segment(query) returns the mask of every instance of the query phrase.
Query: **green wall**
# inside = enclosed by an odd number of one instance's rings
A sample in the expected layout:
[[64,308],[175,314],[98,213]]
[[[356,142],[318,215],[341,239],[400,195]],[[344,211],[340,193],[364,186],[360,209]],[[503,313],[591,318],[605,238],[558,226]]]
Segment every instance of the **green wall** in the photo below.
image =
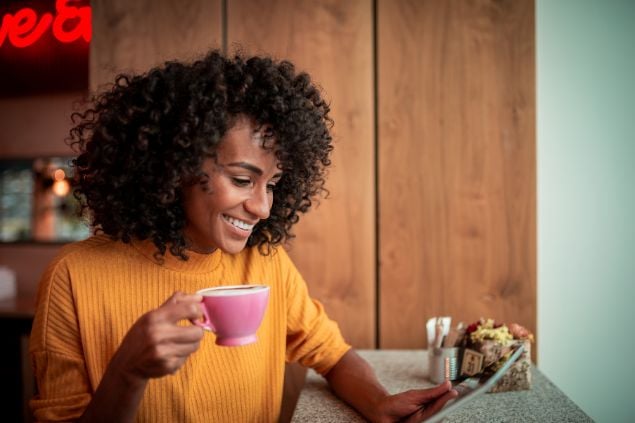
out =
[[538,272],[538,359],[541,370],[589,415],[598,422],[630,422],[635,421],[635,173],[635,0],[537,0],[536,28],[537,42]]

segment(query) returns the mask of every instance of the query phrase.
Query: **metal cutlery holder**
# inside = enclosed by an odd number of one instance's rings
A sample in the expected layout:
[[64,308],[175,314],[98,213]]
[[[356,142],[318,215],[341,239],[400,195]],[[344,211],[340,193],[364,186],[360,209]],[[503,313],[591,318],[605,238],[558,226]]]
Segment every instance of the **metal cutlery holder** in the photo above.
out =
[[433,348],[429,349],[429,355],[428,359],[429,369],[429,379],[435,383],[441,383],[446,380],[450,380],[452,381],[458,379],[460,374],[460,348],[456,347],[451,348]]

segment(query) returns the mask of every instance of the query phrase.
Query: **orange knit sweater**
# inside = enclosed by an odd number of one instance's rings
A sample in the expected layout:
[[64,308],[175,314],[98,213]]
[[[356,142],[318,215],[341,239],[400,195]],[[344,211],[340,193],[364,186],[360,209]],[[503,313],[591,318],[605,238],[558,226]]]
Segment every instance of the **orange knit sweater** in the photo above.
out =
[[308,296],[306,285],[282,247],[269,256],[263,256],[255,249],[249,248],[236,255],[225,254],[218,250],[208,255],[187,252],[191,259],[183,261],[169,254],[162,265],[153,258],[154,246],[149,242],[120,243],[101,235],[67,246],[50,265],[40,282],[37,309],[32,332],[30,350],[39,393],[30,403],[37,421],[66,421],[78,418],[89,403],[111,358],[128,330],[141,315],[159,306],[176,290],[191,293],[206,287],[247,283],[263,283],[271,287],[269,304],[255,344],[238,347],[215,346],[213,333],[206,333],[200,347],[176,374],[149,381],[137,414],[137,420],[151,422],[217,421],[221,422],[276,421],[280,411],[285,361],[297,361],[324,374],[337,362],[350,347],[343,340],[336,324],[327,317],[321,304]]

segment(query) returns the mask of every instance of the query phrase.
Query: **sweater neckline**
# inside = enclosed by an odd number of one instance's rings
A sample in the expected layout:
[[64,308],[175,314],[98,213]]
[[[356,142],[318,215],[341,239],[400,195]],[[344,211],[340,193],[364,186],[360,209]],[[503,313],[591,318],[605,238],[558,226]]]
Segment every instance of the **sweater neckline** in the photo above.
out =
[[221,261],[222,251],[218,248],[214,251],[210,253],[198,253],[191,250],[186,250],[185,254],[189,257],[185,260],[173,255],[168,249],[165,254],[158,259],[154,256],[158,249],[151,240],[132,240],[131,243],[133,247],[145,257],[157,265],[173,270],[181,272],[194,273],[207,273],[215,270]]

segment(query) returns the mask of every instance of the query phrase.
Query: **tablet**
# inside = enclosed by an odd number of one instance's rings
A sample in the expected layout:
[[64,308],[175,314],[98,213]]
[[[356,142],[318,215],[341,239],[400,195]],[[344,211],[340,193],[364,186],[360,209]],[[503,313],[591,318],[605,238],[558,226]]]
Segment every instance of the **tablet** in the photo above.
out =
[[519,358],[524,351],[524,345],[520,344],[501,368],[484,382],[480,383],[480,376],[466,379],[453,387],[460,395],[452,400],[440,411],[425,421],[431,423],[439,422],[450,414],[456,411],[480,395],[491,389],[503,376]]

